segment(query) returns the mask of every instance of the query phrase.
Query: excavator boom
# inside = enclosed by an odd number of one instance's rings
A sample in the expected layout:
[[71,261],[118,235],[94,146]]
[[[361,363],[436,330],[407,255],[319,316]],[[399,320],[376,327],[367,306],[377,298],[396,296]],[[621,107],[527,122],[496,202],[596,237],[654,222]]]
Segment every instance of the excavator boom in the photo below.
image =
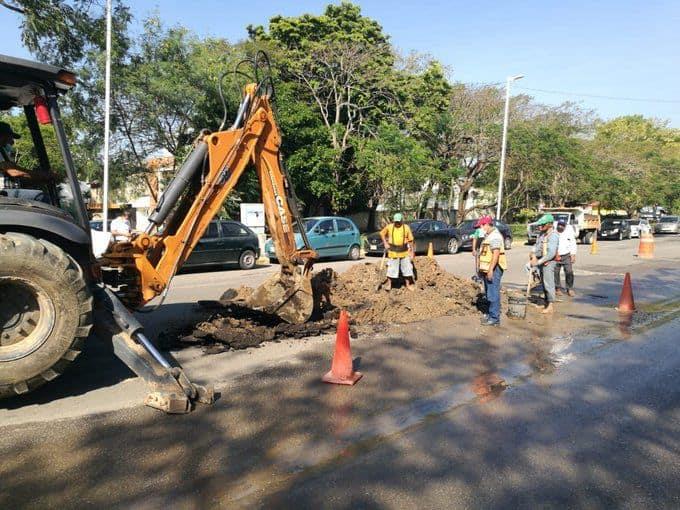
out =
[[115,243],[103,257],[105,265],[117,271],[121,284],[117,293],[126,305],[134,309],[165,293],[172,278],[188,258],[210,223],[241,178],[249,164],[253,164],[258,176],[266,218],[281,267],[281,272],[269,278],[246,302],[248,306],[276,314],[287,322],[300,323],[309,319],[314,308],[309,269],[316,256],[301,228],[303,247],[297,247],[293,225],[300,222],[295,196],[290,180],[281,163],[281,136],[271,108],[269,95],[261,93],[261,87],[253,83],[247,85],[236,122],[229,130],[206,134],[200,138],[149,217],[150,226],[145,233],[134,236],[130,242]]

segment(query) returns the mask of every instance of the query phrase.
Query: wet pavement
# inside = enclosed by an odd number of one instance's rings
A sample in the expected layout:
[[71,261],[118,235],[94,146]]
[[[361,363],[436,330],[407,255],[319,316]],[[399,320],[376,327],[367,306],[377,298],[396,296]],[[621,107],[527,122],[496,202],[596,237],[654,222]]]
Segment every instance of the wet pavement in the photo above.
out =
[[[245,352],[203,356],[197,350],[177,353],[189,372],[216,383],[222,395],[215,405],[184,416],[167,416],[135,404],[142,389],[135,380],[110,380],[106,374],[90,375],[84,394],[73,377],[56,403],[36,399],[0,413],[0,508],[258,508],[499,508],[536,506],[667,508],[680,506],[680,354],[677,348],[680,307],[680,269],[671,257],[634,265],[633,287],[640,310],[634,317],[620,316],[614,311],[623,273],[608,264],[582,265],[577,298],[558,304],[559,313],[553,322],[531,310],[526,321],[505,321],[503,328],[487,330],[465,317],[448,317],[364,334],[353,341],[353,356],[365,377],[353,388],[323,385],[319,379],[329,367],[330,338],[276,344]],[[90,415],[92,396],[121,398],[109,413]],[[64,417],[68,405],[87,416]]]

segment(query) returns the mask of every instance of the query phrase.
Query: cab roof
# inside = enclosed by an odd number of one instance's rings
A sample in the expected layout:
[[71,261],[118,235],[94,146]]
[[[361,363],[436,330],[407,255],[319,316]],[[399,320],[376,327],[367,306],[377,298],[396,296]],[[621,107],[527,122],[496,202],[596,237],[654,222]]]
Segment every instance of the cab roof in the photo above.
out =
[[0,54],[0,110],[6,110],[14,106],[32,105],[35,95],[44,95],[46,87],[53,88],[62,93],[71,89],[76,83],[76,74],[64,68]]

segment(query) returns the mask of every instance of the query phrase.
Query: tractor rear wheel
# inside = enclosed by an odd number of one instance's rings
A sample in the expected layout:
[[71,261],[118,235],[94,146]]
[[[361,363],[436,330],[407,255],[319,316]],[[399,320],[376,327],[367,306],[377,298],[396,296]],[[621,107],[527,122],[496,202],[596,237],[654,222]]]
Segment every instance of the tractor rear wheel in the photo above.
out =
[[29,392],[60,375],[80,353],[92,325],[92,297],[81,270],[75,261],[56,245],[24,234],[9,233],[0,235],[0,336],[0,399]]

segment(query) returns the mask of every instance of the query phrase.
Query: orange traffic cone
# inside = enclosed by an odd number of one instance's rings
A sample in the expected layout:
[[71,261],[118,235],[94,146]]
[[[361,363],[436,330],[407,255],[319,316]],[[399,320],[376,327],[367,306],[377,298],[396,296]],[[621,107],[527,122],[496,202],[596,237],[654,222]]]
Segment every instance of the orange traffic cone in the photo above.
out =
[[595,236],[591,245],[590,254],[594,255],[599,253],[599,250],[597,242],[597,236]]
[[633,293],[632,289],[630,273],[626,273],[622,290],[620,297],[619,304],[617,308],[618,312],[635,312],[635,307]]
[[640,239],[638,251],[638,257],[645,259],[654,259],[654,247],[655,247],[653,235],[650,233],[640,233]]
[[428,250],[427,255],[428,258],[433,258],[434,254],[433,253],[433,245],[431,241],[428,246]]
[[330,371],[323,376],[322,381],[328,383],[334,384],[353,385],[361,378],[363,373],[353,371],[353,364],[350,347],[349,326],[349,319],[346,310],[341,310],[337,325],[336,344]]

